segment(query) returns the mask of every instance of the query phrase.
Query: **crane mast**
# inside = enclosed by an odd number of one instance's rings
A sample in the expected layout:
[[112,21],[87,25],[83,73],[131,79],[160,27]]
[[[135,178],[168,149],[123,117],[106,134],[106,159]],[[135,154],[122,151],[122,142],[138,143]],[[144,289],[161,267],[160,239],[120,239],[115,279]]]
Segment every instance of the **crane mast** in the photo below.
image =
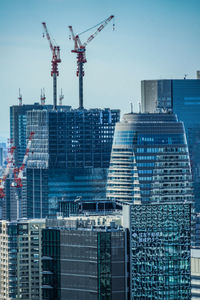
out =
[[53,78],[53,109],[55,110],[57,106],[57,76],[59,76],[58,67],[58,63],[62,62],[61,61],[60,56],[60,47],[58,46],[53,45],[52,41],[51,40],[50,36],[48,32],[47,27],[45,22],[42,23],[42,24],[45,31],[46,37],[49,42],[49,44],[52,54],[52,62],[51,60],[52,66],[51,75]]
[[[84,69],[84,65],[87,61],[85,51],[86,53],[86,47],[88,44],[90,42],[96,37],[98,33],[102,31],[105,27],[114,17],[112,14],[111,16],[106,19],[95,26],[79,34],[75,35],[72,26],[68,26],[74,42],[74,49],[70,51],[77,54],[77,73],[76,73],[79,78],[79,109],[83,109],[83,85]],[[82,44],[80,39],[80,35],[97,26],[100,25],[94,33],[95,34],[90,35],[86,42]]]

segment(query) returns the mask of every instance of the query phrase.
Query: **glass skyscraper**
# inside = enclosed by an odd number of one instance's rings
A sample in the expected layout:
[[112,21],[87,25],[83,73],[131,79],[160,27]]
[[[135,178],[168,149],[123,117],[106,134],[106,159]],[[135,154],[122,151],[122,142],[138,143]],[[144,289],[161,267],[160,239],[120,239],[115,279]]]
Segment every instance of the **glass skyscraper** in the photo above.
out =
[[184,122],[185,129],[188,142],[194,185],[195,206],[197,211],[200,212],[200,154],[199,156],[200,148],[200,117],[199,119],[200,111],[200,79],[185,79],[169,80],[145,80],[141,82],[142,106],[142,113],[154,113],[160,111],[168,111],[170,110],[177,114],[179,120]]
[[27,208],[27,218],[35,217],[56,216],[56,213],[61,213],[65,216],[69,216],[69,210],[75,213],[77,204],[73,204],[78,195],[82,202],[90,202],[94,203],[98,201],[105,200],[106,190],[106,183],[115,125],[119,120],[120,114],[120,110],[102,109],[78,110],[61,111],[49,110],[32,110],[27,113],[28,118],[27,125],[27,137],[31,131],[35,132],[31,147],[27,164],[27,197],[24,198]]
[[162,113],[152,114],[132,114],[125,114],[122,121],[116,124],[107,184],[107,197],[112,201],[125,201],[134,202],[141,201],[141,203],[170,202],[176,202],[193,201],[193,197],[192,178],[187,143],[183,123],[178,121],[176,115],[170,113],[166,114]]
[[130,286],[131,300],[139,300],[143,299],[154,300],[187,300],[191,299],[191,285],[190,262],[191,219],[191,204],[187,203],[164,203],[136,205],[128,202],[123,205],[123,226],[129,229],[130,237],[130,242],[129,246],[130,252]]
[[78,224],[77,228],[48,228],[43,230],[42,240],[43,258],[42,256],[43,266],[43,282],[42,287],[43,295],[43,299],[53,300],[54,299],[60,300],[68,299],[73,300],[77,299],[100,300],[123,300],[127,299],[127,289],[126,285],[127,279],[126,252],[126,231],[116,226],[112,228],[103,226],[79,226]]
[[[27,112],[33,110],[35,110],[52,109],[53,105],[40,105],[40,104],[36,102],[37,103],[31,104],[15,105],[10,107],[10,138],[13,144],[16,148],[14,154],[14,158],[16,166],[20,166],[22,163],[25,154],[27,142],[26,128],[27,120]],[[62,110],[63,109],[69,110],[71,106],[62,106]],[[59,109],[61,108],[60,106]]]

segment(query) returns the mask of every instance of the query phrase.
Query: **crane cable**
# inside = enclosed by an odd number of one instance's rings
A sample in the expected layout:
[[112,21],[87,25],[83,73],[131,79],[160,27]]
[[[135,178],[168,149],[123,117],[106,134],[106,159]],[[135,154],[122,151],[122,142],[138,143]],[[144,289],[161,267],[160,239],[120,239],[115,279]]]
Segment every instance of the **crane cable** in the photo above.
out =
[[[106,18],[106,19],[102,21],[94,26],[93,26],[86,30],[78,34],[78,36],[79,36],[89,31],[94,28],[95,28],[105,22],[108,18]],[[114,20],[113,19],[113,21],[114,21]]]

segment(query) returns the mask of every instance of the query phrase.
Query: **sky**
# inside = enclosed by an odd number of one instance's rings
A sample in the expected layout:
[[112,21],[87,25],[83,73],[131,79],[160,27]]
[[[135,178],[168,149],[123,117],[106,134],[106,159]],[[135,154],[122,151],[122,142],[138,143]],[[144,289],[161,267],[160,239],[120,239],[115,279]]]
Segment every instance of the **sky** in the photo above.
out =
[[[196,78],[196,70],[200,70],[200,20],[199,16],[200,6],[200,0],[78,0],[74,1],[64,0],[0,0],[0,83],[1,91],[0,128],[0,137],[9,137],[9,107],[18,104],[19,87],[23,98],[23,104],[30,104],[40,101],[41,88],[45,89],[47,104],[53,104],[53,89],[51,73],[51,53],[48,42],[43,36],[42,22],[46,22],[51,37],[61,49],[61,64],[59,64],[58,95],[62,87],[64,97],[63,104],[77,108],[79,101],[78,77],[76,77],[76,55],[72,53],[73,43],[69,38],[68,26],[72,25],[75,33],[79,33],[97,24],[111,15],[115,15],[115,31],[113,31],[113,24],[112,20],[87,46],[86,51],[87,62],[84,66],[85,72],[83,87],[85,108],[103,108],[108,107],[121,109],[122,114],[130,111],[130,102],[132,102],[134,111],[138,111],[141,94],[140,86],[141,80],[154,79],[176,79],[183,78],[186,73],[188,78]],[[95,30],[94,29],[80,36],[83,44]]]

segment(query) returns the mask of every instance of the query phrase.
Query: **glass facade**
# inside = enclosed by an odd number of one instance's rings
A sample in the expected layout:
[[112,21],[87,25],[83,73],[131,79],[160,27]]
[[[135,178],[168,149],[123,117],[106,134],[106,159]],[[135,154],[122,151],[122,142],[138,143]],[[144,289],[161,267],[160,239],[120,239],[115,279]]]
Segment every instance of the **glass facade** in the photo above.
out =
[[44,217],[46,216],[55,217],[57,213],[61,213],[66,216],[77,211],[77,205],[71,204],[78,196],[82,202],[93,202],[105,199],[106,189],[107,172],[109,164],[115,125],[119,118],[120,114],[119,110],[102,109],[78,110],[60,110],[56,111],[43,109],[45,110],[33,110],[27,113],[28,118],[27,125],[27,137],[31,131],[35,132],[27,164],[27,199],[28,217]]
[[60,291],[61,293],[60,278],[60,231],[57,229],[43,229],[42,234],[42,299],[49,300],[56,300],[54,299],[60,300],[61,298]]
[[[35,103],[31,105],[26,105],[18,106],[20,105],[11,106],[10,109],[10,138],[16,148],[14,154],[14,158],[16,166],[20,166],[22,164],[26,149],[27,141],[26,127],[28,118],[29,118],[27,114],[28,111],[35,110],[52,109],[53,105],[45,105],[43,106],[38,103]],[[65,108],[67,109],[71,108],[66,106]]]
[[170,114],[159,114],[130,114],[124,115],[123,122],[117,123],[114,138],[111,156],[107,185],[107,197],[112,201],[118,200],[119,201],[123,200],[132,202],[140,200],[144,203],[175,201],[193,201],[192,178],[187,144],[183,124],[177,121],[176,115]]
[[131,299],[135,300],[148,299],[156,300],[160,299],[165,300],[191,299],[191,285],[190,262],[191,217],[191,204],[169,203],[164,204],[138,205],[130,204],[124,205],[123,209],[124,225],[128,227],[130,231],[130,256],[131,288]]
[[98,289],[99,291],[98,300],[112,300],[112,296],[111,279],[112,281],[111,274],[112,274],[111,269],[111,233],[101,232],[99,232],[97,237],[98,249],[98,254],[97,258],[98,262]]
[[172,110],[178,117],[178,119],[184,123],[188,144],[194,184],[194,190],[195,204],[197,212],[200,212],[200,158],[199,154],[200,148],[200,120],[199,116],[200,112],[200,79],[188,79],[186,80],[146,80],[141,82],[142,100],[142,112],[148,113],[153,113],[159,111],[163,111]]
[[105,226],[93,227],[85,225],[81,222],[81,226],[76,222],[76,228],[66,228],[63,223],[61,228],[51,228],[43,230],[43,273],[43,299],[66,299],[75,300],[79,299],[98,300],[126,300],[126,280],[125,276],[126,264],[125,245],[126,241],[125,230],[114,228],[109,228],[105,229]]

